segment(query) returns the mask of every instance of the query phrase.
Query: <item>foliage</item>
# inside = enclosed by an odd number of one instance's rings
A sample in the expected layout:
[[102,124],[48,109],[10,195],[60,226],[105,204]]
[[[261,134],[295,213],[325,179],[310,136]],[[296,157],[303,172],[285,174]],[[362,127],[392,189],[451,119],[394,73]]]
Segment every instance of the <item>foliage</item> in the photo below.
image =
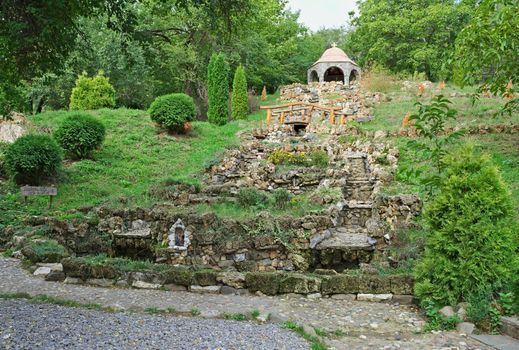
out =
[[517,84],[519,80],[519,67],[517,63],[517,49],[519,45],[519,19],[517,15],[519,4],[518,0],[483,0],[479,5],[472,19],[464,29],[459,34],[456,41],[456,58],[454,62],[461,78],[459,82],[463,84],[473,84],[483,82],[479,92],[483,92],[488,89],[493,94],[505,97],[510,97],[510,101],[504,108],[510,113],[519,110],[519,99],[512,96],[517,90]]
[[322,150],[311,150],[313,151],[309,152],[308,156],[310,160],[310,164],[314,166],[322,168],[326,168],[327,167],[329,162],[329,158],[327,152]]
[[515,297],[514,296],[514,292],[508,292],[506,293],[499,293],[498,296],[499,294],[498,304],[503,314],[509,316],[513,315],[514,312],[517,307],[516,306],[514,301]]
[[111,108],[115,107],[115,90],[110,83],[108,78],[104,76],[104,72],[100,70],[95,77],[89,78],[85,71],[80,75],[76,81],[76,85],[72,90],[70,101],[70,110],[80,110],[97,109],[105,107]]
[[5,163],[7,171],[14,179],[17,184],[38,185],[48,178],[57,175],[61,166],[62,156],[61,151],[56,141],[49,136],[45,135],[26,135],[17,139],[8,149],[5,158]]
[[269,156],[268,160],[274,164],[277,165],[283,164],[288,165],[306,165],[308,162],[308,158],[304,152],[296,152],[294,153],[283,150],[274,150]]
[[399,86],[396,80],[394,75],[387,70],[379,66],[375,66],[368,69],[365,69],[362,74],[361,87],[363,91],[388,93],[396,90]]
[[282,209],[286,208],[290,203],[290,199],[291,200],[293,196],[285,189],[281,188],[279,189],[278,189],[273,192],[273,196],[274,204],[277,208]]
[[195,120],[196,112],[194,101],[190,96],[180,93],[175,94],[171,94],[158,97],[154,100],[149,109],[149,113],[153,121],[173,132],[183,132],[185,123]]
[[496,309],[492,294],[488,287],[483,289],[476,291],[470,294],[467,299],[468,302],[467,307],[467,318],[476,324],[478,328],[485,331],[496,332],[500,323],[500,312]]
[[34,263],[40,262],[49,263],[53,263],[60,262],[62,258],[66,257],[68,255],[65,248],[55,240],[47,240],[43,241],[38,241],[32,242],[26,245],[22,248],[22,252],[25,257],[30,261]]
[[328,349],[326,345],[321,342],[318,337],[310,335],[310,334],[305,331],[304,327],[291,320],[287,320],[283,325],[283,329],[284,328],[291,330],[295,332],[311,343],[311,350],[324,350]]
[[514,273],[513,268],[517,263],[517,240],[518,228],[509,192],[502,180],[497,169],[487,157],[477,154],[471,145],[460,148],[457,154],[448,156],[445,161],[446,172],[439,180],[439,193],[429,202],[424,211],[424,217],[430,233],[426,243],[426,247],[423,259],[416,268],[415,294],[422,300],[430,300],[436,304],[455,305],[477,291],[489,288],[490,292],[500,291],[511,282]]
[[97,148],[100,147],[105,137],[106,130],[104,126],[100,121],[86,113],[75,113],[68,116],[61,125],[54,133],[54,137],[64,150],[74,157],[74,158],[81,159],[89,157],[92,151]]
[[244,188],[240,189],[237,195],[238,204],[245,207],[266,208],[269,202],[269,198],[267,194],[259,190],[254,187]]
[[455,329],[457,324],[461,322],[461,319],[456,315],[449,317],[444,316],[440,313],[438,308],[431,301],[427,301],[422,305],[425,311],[425,315],[427,316],[427,322],[424,327],[424,331],[446,330],[450,330]]
[[245,72],[244,68],[240,65],[236,70],[233,81],[232,98],[232,119],[236,120],[241,119],[246,119],[248,112],[248,103],[247,84]]
[[228,120],[228,113],[229,85],[228,81],[229,71],[229,67],[223,54],[212,54],[208,67],[207,77],[208,93],[208,121],[213,124],[220,125],[226,124]]
[[[448,153],[447,146],[455,142],[464,132],[460,130],[446,135],[443,134],[446,123],[449,119],[455,119],[457,112],[448,105],[452,103],[442,95],[433,97],[430,104],[423,104],[417,101],[418,112],[411,115],[409,119],[417,130],[421,139],[413,139],[408,142],[408,147],[415,151],[420,161],[431,162],[437,172],[425,175],[420,179],[425,185],[432,186],[438,181],[438,177],[442,172],[444,168],[444,158]],[[408,170],[411,176],[417,177],[423,173],[417,166]]]
[[268,160],[276,165],[291,165],[310,166],[314,166],[324,168],[328,165],[329,159],[328,155],[325,151],[321,150],[313,150],[307,154],[308,153],[302,152],[291,152],[283,150],[273,150],[269,156]]
[[416,71],[425,73],[430,80],[448,79],[452,74],[450,66],[446,63],[453,53],[454,44],[457,34],[469,20],[474,5],[466,1],[457,2],[446,0],[413,0],[396,3],[383,0],[367,0],[360,2],[358,10],[360,15],[350,18],[351,25],[355,28],[348,41],[354,52],[359,64],[363,66],[377,64],[387,68],[394,72],[412,74]]

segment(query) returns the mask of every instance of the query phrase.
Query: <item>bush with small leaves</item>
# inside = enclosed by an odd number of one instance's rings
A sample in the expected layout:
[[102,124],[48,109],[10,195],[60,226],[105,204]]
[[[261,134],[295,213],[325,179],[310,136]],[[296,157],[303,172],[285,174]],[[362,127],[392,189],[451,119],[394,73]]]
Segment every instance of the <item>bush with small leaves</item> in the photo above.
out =
[[103,71],[99,71],[95,77],[91,78],[84,72],[80,75],[76,81],[76,85],[72,90],[69,108],[72,110],[84,110],[104,108],[115,108],[115,90],[110,83],[108,78],[104,76]]
[[62,158],[62,152],[59,146],[54,139],[46,135],[27,135],[19,138],[8,148],[5,157],[5,166],[8,172],[14,179],[17,184],[38,185],[57,174],[61,166]]
[[80,159],[89,157],[94,149],[98,148],[103,142],[105,135],[105,127],[100,121],[86,113],[74,113],[66,118],[60,127],[54,132],[54,137],[65,151],[73,158]]
[[176,93],[157,97],[149,107],[149,112],[151,119],[171,132],[181,133],[186,131],[185,127],[186,123],[194,120],[196,116],[196,108],[193,99],[188,95],[181,93]]
[[238,204],[244,207],[251,207],[266,208],[269,203],[269,198],[267,194],[253,187],[248,188],[244,188],[240,189],[237,195]]
[[291,193],[286,190],[281,188],[282,189],[278,189],[273,192],[273,196],[274,204],[277,208],[282,209],[286,208],[290,203],[292,197]]

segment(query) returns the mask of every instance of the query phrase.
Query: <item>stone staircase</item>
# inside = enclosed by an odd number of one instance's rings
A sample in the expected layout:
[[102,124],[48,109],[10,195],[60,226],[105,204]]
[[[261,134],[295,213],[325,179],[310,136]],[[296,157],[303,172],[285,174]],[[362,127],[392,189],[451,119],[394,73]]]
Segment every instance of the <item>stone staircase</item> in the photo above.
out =
[[377,240],[369,236],[366,225],[368,220],[372,218],[374,180],[371,176],[366,153],[349,153],[346,157],[349,176],[343,189],[345,202],[338,205],[339,209],[336,226],[330,229],[323,235],[323,239],[315,246],[314,264],[322,268],[331,268],[340,272],[346,269],[358,268],[360,263],[369,263],[372,258]]

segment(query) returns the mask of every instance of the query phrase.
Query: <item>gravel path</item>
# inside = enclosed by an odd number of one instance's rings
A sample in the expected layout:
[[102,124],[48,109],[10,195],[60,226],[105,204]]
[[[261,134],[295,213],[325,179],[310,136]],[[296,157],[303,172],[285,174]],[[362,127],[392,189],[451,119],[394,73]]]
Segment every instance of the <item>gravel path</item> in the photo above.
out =
[[[26,270],[22,269],[18,260],[0,257],[0,292],[25,292],[34,295],[43,294],[84,303],[96,303],[108,307],[113,307],[125,310],[141,310],[147,308],[174,309],[181,312],[188,312],[194,308],[200,309],[202,317],[217,317],[226,312],[249,314],[252,310],[258,310],[264,314],[271,313],[275,322],[291,319],[301,324],[311,325],[332,331],[341,329],[346,335],[337,339],[326,337],[325,342],[334,349],[414,349],[418,350],[431,349],[485,350],[492,348],[454,332],[443,332],[424,334],[419,334],[424,321],[417,309],[410,306],[342,300],[337,300],[330,298],[310,299],[296,295],[287,295],[275,297],[261,296],[242,296],[211,294],[200,294],[185,292],[169,292],[157,290],[147,290],[103,288],[81,285],[72,285],[55,282],[48,282],[30,275]],[[217,349],[216,345],[208,349]],[[171,339],[178,339],[175,334]],[[261,326],[249,325],[253,328]]]
[[231,321],[214,319],[208,320],[195,318],[122,313],[114,313],[49,305],[32,304],[22,300],[0,301],[0,349],[7,349],[144,349],[236,349],[284,349],[299,350],[308,349],[308,344],[295,334],[274,324],[259,325],[247,322]]

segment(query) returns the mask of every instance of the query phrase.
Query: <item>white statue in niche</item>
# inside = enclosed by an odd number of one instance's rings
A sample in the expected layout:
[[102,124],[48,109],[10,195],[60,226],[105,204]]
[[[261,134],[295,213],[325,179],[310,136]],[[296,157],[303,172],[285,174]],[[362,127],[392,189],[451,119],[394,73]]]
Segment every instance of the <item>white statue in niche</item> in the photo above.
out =
[[181,250],[187,250],[190,243],[190,238],[191,234],[186,228],[181,219],[178,219],[171,227],[168,234],[168,246],[170,249]]

